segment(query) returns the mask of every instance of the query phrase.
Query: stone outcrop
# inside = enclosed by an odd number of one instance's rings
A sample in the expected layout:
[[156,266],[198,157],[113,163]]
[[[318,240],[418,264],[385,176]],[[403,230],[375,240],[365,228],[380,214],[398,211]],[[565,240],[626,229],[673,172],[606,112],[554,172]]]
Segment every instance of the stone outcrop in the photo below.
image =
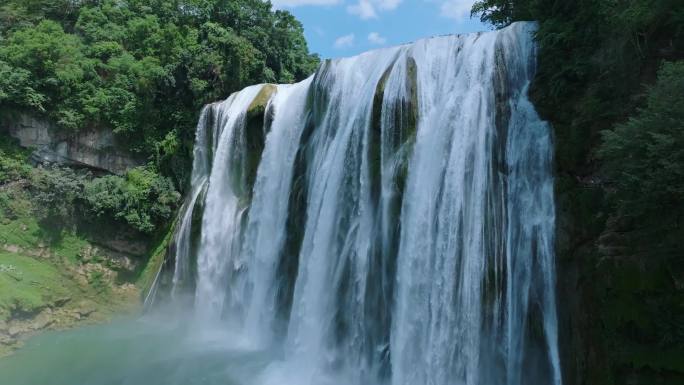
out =
[[0,119],[0,129],[18,140],[22,147],[34,149],[32,159],[37,163],[57,164],[73,167],[80,167],[120,174],[124,174],[128,169],[144,164],[143,160],[124,150],[118,145],[117,140],[111,129],[94,127],[83,129],[76,133],[66,133],[47,120],[27,113],[5,113]]

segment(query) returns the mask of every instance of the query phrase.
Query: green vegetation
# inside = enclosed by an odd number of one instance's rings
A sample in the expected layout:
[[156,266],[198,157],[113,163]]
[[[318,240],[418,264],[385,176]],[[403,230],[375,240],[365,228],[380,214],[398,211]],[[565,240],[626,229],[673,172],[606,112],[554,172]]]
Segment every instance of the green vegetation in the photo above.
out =
[[51,224],[61,228],[67,226],[76,215],[76,201],[81,194],[84,185],[87,181],[85,175],[77,173],[71,169],[55,167],[47,170],[39,169],[31,174],[30,187],[30,195],[34,204],[35,215],[46,224]]
[[144,168],[134,168],[123,177],[112,175],[95,179],[87,183],[83,190],[83,198],[86,204],[87,213],[99,217],[113,218],[124,221],[133,228],[141,232],[150,233],[158,227],[171,219],[175,206],[180,199],[170,180],[160,177],[151,170]]
[[[53,248],[41,248],[0,251],[0,357],[22,344],[22,339],[42,330],[56,328],[65,328],[83,322],[96,322],[108,319],[116,314],[136,309],[137,290],[131,285],[120,285],[115,282],[112,270],[95,261],[76,261],[53,252]],[[80,246],[79,253],[93,250],[91,245],[82,239],[74,243],[71,237],[63,241],[69,243],[69,249]],[[26,237],[31,238],[36,235],[28,233]],[[4,248],[14,247],[4,243]],[[31,230],[19,230],[27,232]]]
[[16,317],[26,314],[36,313],[58,299],[68,296],[74,289],[67,286],[74,285],[74,283],[64,279],[57,268],[47,263],[41,262],[30,257],[0,251],[0,319],[4,320],[9,318],[14,312]]
[[[129,170],[125,176],[107,175],[95,178],[87,172],[58,167],[46,168],[33,168],[28,161],[28,153],[20,149],[6,137],[0,144],[0,208],[10,218],[19,214],[27,214],[27,206],[18,204],[22,199],[18,195],[23,195],[30,200],[32,213],[47,228],[59,231],[68,228],[72,229],[80,223],[99,224],[118,224],[123,225],[141,234],[150,234],[164,230],[180,200],[180,194],[176,192],[170,179],[161,176],[148,167],[140,167]],[[20,189],[1,189],[6,184],[15,185]]]
[[149,254],[150,256],[146,265],[142,271],[141,271],[136,283],[141,292],[147,294],[151,289],[157,274],[161,269],[167,257],[167,251],[172,241],[175,229],[175,223],[174,223],[164,237],[157,242],[156,245]]
[[0,5],[0,107],[43,112],[64,130],[76,131],[93,125],[109,127],[124,140],[130,150],[148,157],[157,171],[173,177],[178,187],[182,188],[187,178],[195,123],[202,104],[226,97],[246,85],[263,82],[292,82],[307,77],[318,65],[318,57],[308,53],[301,24],[287,11],[272,11],[270,3],[259,0],[95,0],[83,1],[61,0],[9,0]]
[[[32,318],[44,315],[57,325],[66,326],[81,318],[80,300],[87,300],[99,314],[111,313],[122,302],[134,303],[140,288],[147,290],[163,261],[171,236],[170,225],[189,177],[195,126],[201,106],[254,83],[271,82],[288,83],[307,78],[319,64],[318,56],[309,54],[301,25],[289,12],[274,10],[269,2],[252,0],[9,0],[0,2],[0,112],[7,121],[18,112],[46,119],[67,135],[95,127],[112,130],[118,143],[138,159],[147,159],[147,165],[128,170],[124,175],[103,175],[98,171],[49,166],[33,167],[29,161],[30,153],[5,136],[0,136],[0,354],[19,337],[48,326],[30,324]],[[70,298],[63,309],[62,298]]]
[[[156,221],[171,218],[172,206],[164,206],[159,196],[158,176],[146,174],[145,169],[133,169],[126,177],[112,176],[93,178],[87,174],[59,168],[33,168],[26,161],[27,153],[15,146],[7,144],[0,146],[0,168],[3,178],[0,188],[0,356],[20,346],[23,338],[44,329],[69,327],[77,323],[103,321],[120,312],[135,309],[138,303],[143,271],[149,270],[145,255],[131,255],[111,250],[106,242],[114,238],[133,243],[161,237],[165,227]],[[89,190],[103,181],[114,178],[121,190],[111,190],[98,205],[92,204]],[[154,226],[138,227],[143,222],[130,222],[131,213],[144,213]],[[110,231],[104,244],[98,243],[104,239],[95,237],[104,229]],[[98,210],[113,210],[111,214],[100,217],[92,214]],[[112,206],[109,202],[125,202],[120,206]],[[170,185],[169,179],[164,178],[164,185]],[[174,203],[178,194],[173,190]],[[164,256],[155,255],[156,261]]]
[[26,161],[29,155],[28,151],[24,150],[13,144],[5,137],[0,137],[0,184],[3,184],[19,180],[23,178],[28,178],[32,171],[33,167]]
[[[82,267],[89,265],[61,259],[58,255],[44,256],[29,256],[18,253],[0,251],[0,323],[16,321],[29,320],[48,308],[66,308],[100,312],[102,316],[110,315],[118,309],[131,307],[130,295],[134,295],[138,292],[125,293],[121,291],[114,293],[112,289],[113,285],[105,270],[96,270],[88,271]],[[85,271],[87,276],[82,278],[77,275]],[[90,246],[85,242],[79,242],[84,248]]]
[[684,379],[681,353],[684,349],[684,253],[680,250],[684,233],[684,151],[684,4],[678,0],[481,0],[473,8],[473,14],[499,28],[517,20],[538,20],[538,69],[531,95],[539,111],[555,128],[559,238],[558,248],[561,298],[569,298],[569,308],[561,308],[562,338],[566,383],[615,384],[681,383]]
[[[665,253],[671,255],[679,252],[680,243],[684,236],[684,208],[681,204],[684,200],[684,60],[676,63],[665,63],[658,73],[658,80],[648,93],[645,107],[627,121],[617,125],[614,130],[603,131],[604,140],[599,153],[603,161],[604,169],[614,187],[613,194],[618,212],[649,224],[649,229],[664,236],[673,237],[665,244],[676,249]],[[659,246],[652,243],[651,247]]]

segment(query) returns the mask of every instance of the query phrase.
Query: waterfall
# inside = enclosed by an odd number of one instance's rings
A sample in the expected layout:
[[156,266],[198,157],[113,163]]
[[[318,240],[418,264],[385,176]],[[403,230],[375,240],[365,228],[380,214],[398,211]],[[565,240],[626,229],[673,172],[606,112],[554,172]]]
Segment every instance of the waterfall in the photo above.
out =
[[212,142],[211,133],[206,131],[212,126],[209,114],[209,107],[202,109],[196,131],[191,180],[191,188],[187,198],[180,210],[179,227],[175,234],[176,249],[171,292],[172,298],[176,296],[177,291],[187,285],[191,279],[190,274],[191,256],[193,252],[192,238],[193,224],[193,218],[198,201],[206,188],[211,161]]
[[324,61],[312,77],[294,85],[254,85],[204,109],[197,128],[191,190],[179,215],[172,292],[191,292],[197,321],[234,332],[255,349],[272,351],[278,358],[261,374],[260,383],[433,385],[526,384],[561,384],[555,297],[554,246],[555,216],[552,169],[553,146],[550,127],[539,118],[526,95],[535,70],[534,23],[516,23],[499,31],[424,39],[411,44],[368,52],[352,58]]

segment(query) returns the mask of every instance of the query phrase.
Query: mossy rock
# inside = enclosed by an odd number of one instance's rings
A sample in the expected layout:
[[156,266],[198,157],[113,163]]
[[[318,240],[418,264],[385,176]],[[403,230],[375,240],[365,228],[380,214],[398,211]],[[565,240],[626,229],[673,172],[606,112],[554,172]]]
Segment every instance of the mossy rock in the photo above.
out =
[[259,92],[247,109],[247,119],[249,120],[254,117],[264,114],[269,101],[277,91],[277,86],[273,84],[264,84]]

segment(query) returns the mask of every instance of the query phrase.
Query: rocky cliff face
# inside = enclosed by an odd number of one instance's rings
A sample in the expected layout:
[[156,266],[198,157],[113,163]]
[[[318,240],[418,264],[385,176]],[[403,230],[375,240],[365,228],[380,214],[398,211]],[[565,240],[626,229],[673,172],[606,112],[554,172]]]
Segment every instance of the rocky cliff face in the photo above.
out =
[[34,149],[33,160],[37,163],[58,164],[73,167],[81,167],[118,174],[123,174],[126,170],[144,164],[143,160],[122,149],[111,130],[105,128],[91,127],[72,134],[64,132],[50,122],[35,115],[24,113],[3,114],[0,120],[0,130],[19,140],[21,146]]

